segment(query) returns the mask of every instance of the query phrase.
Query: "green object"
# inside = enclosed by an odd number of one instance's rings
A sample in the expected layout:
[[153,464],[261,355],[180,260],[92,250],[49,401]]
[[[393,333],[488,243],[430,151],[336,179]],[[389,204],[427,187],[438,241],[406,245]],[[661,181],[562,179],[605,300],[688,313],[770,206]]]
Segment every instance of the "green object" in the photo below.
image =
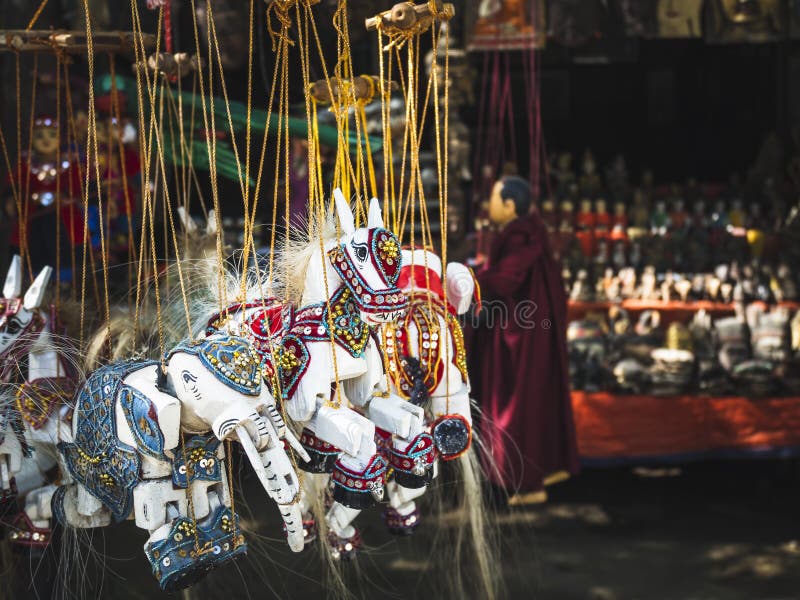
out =
[[[190,121],[193,110],[195,117],[195,137],[190,148],[192,165],[196,168],[205,170],[209,169],[209,158],[207,146],[204,140],[200,139],[203,126],[202,115],[203,102],[199,94],[188,92],[179,92],[172,87],[172,94],[175,104],[180,100],[183,104],[184,133],[192,126]],[[219,140],[216,147],[217,174],[233,181],[239,180],[236,158],[229,140]],[[179,166],[188,166],[182,158],[178,139],[173,140],[168,126],[163,129],[162,146],[165,160]],[[233,101],[229,103],[231,120],[235,132],[243,136],[247,121],[247,109],[244,103]],[[127,77],[116,76],[116,88],[128,98],[128,106],[137,106],[135,81]],[[228,113],[226,109],[224,99],[214,96],[215,124],[218,130],[228,132]],[[338,131],[336,127],[326,124],[320,124],[318,128],[320,144],[335,148],[338,144]],[[288,128],[290,137],[308,138],[308,122],[305,118],[289,117]],[[267,111],[251,109],[251,133],[264,133],[267,117]],[[96,85],[96,91],[109,94],[112,88],[110,74],[101,78]],[[369,147],[374,154],[382,149],[382,139],[372,136],[369,140]],[[273,113],[269,125],[269,134],[273,135],[277,133],[278,125],[278,115]],[[350,152],[355,153],[358,148],[355,132],[351,132],[348,139]],[[172,127],[176,134],[179,128],[176,122]],[[256,186],[252,177],[249,183],[251,187]],[[207,99],[206,108],[211,104]],[[160,103],[157,96],[155,102]]]

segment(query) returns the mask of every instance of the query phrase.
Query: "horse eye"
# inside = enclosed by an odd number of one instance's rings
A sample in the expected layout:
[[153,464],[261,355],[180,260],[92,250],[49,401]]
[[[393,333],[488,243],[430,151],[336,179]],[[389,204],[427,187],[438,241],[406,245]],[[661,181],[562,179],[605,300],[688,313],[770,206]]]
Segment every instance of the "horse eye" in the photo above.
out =
[[354,246],[354,249],[357,259],[362,262],[366,261],[368,253],[366,247],[361,245],[357,246]]
[[15,318],[10,319],[6,328],[6,333],[13,335],[19,332],[21,328],[20,322]]
[[184,382],[184,384],[187,384],[196,382],[197,378],[190,372],[186,370],[182,372],[182,378]]

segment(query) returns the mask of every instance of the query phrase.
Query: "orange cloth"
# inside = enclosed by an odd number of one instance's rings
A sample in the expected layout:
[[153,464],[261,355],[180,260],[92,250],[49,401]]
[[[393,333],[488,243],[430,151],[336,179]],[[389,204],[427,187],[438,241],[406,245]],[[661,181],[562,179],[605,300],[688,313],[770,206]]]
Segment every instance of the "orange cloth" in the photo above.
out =
[[630,396],[617,396],[606,393],[594,393],[572,392],[572,402],[580,456],[584,459],[606,459],[665,456],[688,453],[701,453],[729,450],[756,450],[770,448],[800,446],[800,397],[752,399],[737,397],[714,398],[689,395],[674,397]]

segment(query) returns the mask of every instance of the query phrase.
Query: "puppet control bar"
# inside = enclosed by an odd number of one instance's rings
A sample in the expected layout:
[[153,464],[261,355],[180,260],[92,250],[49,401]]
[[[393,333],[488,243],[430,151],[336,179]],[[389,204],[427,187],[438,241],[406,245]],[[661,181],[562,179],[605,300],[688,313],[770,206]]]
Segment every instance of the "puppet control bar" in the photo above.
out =
[[435,19],[450,20],[455,14],[455,9],[453,3],[445,3],[440,0],[431,0],[425,4],[415,5],[410,2],[402,2],[394,5],[390,10],[380,13],[374,17],[366,18],[365,25],[367,30],[373,30],[379,27],[388,32],[408,32],[413,30],[419,32],[426,30],[432,24]]
[[[68,53],[85,53],[88,48],[86,33],[81,31],[55,30],[0,30],[0,51],[27,52],[50,52],[55,49]],[[133,54],[136,42],[140,41],[146,49],[154,48],[156,44],[156,36],[151,34],[141,34],[128,31],[113,31],[111,32],[97,32],[92,34],[92,41],[94,52],[113,52],[125,54]]]

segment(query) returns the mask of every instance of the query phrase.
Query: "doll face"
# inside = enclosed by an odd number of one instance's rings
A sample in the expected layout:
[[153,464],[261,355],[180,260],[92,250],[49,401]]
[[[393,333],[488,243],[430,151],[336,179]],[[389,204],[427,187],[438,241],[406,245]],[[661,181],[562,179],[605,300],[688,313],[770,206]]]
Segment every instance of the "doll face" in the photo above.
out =
[[39,155],[52,155],[56,153],[59,144],[57,128],[45,126],[36,126],[33,131],[32,147]]
[[515,219],[518,216],[516,212],[516,207],[513,201],[509,199],[502,199],[502,193],[503,185],[502,181],[497,181],[493,188],[489,203],[489,218],[495,225],[504,225]]

